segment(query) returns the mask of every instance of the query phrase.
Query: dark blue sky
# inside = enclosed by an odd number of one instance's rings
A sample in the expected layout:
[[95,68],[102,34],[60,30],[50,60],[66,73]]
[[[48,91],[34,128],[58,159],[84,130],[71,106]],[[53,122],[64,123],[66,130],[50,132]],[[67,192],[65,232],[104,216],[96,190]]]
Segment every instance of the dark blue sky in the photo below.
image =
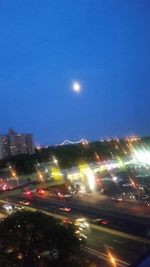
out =
[[[82,138],[93,140],[103,137],[120,136],[128,134],[150,135],[150,129],[150,12],[150,0],[57,0],[53,1],[45,0],[27,0],[23,1],[15,0],[0,0],[0,100],[0,133],[6,132],[8,127],[12,127],[19,131],[33,132],[37,143],[46,144],[58,143],[66,139],[76,140]],[[82,93],[76,94],[71,91],[71,84],[75,79],[82,84]]]

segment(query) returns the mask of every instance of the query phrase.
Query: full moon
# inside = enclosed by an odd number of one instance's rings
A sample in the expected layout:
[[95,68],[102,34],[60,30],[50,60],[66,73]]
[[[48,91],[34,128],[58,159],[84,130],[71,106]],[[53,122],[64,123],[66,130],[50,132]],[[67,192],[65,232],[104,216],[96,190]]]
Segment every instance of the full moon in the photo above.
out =
[[76,82],[74,82],[73,85],[73,90],[76,92],[80,92],[81,88],[80,89],[80,84]]

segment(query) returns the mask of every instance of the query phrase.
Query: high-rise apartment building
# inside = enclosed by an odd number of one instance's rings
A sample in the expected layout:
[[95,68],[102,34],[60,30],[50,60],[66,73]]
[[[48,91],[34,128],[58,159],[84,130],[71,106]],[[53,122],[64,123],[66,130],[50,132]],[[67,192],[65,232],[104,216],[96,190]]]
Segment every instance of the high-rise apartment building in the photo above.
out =
[[8,136],[6,135],[0,135],[0,159],[6,158],[9,154],[8,151],[9,153],[8,149],[9,147],[8,140]]
[[8,134],[2,135],[0,135],[0,160],[9,156],[13,156],[21,154],[33,154],[35,151],[33,139],[33,135],[32,134],[16,133],[13,129],[9,129],[9,130]]

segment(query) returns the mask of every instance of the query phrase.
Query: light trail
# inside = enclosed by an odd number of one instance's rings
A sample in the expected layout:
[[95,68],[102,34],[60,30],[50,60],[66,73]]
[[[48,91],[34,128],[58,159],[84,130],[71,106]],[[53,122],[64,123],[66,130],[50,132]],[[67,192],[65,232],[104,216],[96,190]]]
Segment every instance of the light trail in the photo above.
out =
[[[84,250],[88,253],[93,255],[97,257],[106,261],[109,261],[110,263],[110,259],[109,255],[98,251],[85,246],[84,245],[83,250]],[[130,264],[122,260],[115,258],[114,258],[116,262],[118,267],[125,267],[130,265]]]

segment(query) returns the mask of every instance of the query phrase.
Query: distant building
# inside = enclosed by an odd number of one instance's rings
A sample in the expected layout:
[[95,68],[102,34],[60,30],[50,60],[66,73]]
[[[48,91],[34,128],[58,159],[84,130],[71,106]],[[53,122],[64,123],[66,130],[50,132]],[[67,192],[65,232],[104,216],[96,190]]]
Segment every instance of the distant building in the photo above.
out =
[[0,159],[2,159],[8,156],[9,155],[9,151],[8,136],[6,135],[0,135]]
[[2,135],[0,135],[0,159],[7,158],[5,157],[13,156],[21,154],[34,154],[35,151],[33,139],[33,135],[32,134],[16,133],[13,129],[9,129],[9,130],[8,134]]

